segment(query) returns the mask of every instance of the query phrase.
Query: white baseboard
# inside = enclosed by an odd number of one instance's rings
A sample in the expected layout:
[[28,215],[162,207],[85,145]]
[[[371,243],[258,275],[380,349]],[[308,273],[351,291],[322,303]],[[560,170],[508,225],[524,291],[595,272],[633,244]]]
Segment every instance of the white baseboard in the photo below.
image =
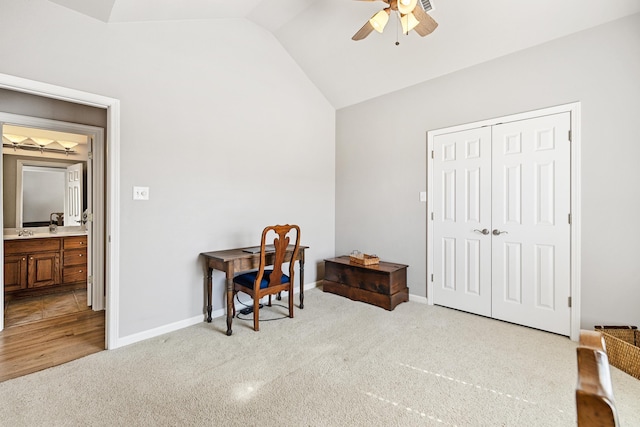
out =
[[425,297],[412,294],[409,294],[409,300],[413,302],[423,303],[424,304],[428,304],[428,299]]
[[[125,346],[141,341],[152,338],[203,322],[205,318],[205,314],[175,322],[155,328],[126,336],[127,337],[118,338],[116,344],[109,349],[113,349]],[[215,318],[225,316],[226,312],[225,307],[212,311],[212,319]],[[305,290],[316,288],[318,282],[305,284]],[[299,287],[294,288],[294,295],[299,293]]]
[[127,337],[118,338],[115,346],[110,349],[118,348],[151,338],[197,324],[203,321],[204,316],[202,315],[190,318],[145,331],[126,336]]

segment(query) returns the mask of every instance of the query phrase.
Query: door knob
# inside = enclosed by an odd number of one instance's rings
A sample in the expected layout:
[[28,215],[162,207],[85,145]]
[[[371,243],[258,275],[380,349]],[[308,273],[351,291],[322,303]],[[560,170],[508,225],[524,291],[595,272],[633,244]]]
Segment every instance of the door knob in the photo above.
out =
[[508,232],[506,231],[499,231],[498,229],[494,229],[492,232],[493,235],[498,236],[501,234],[508,234]]
[[480,233],[484,235],[488,235],[490,233],[488,229],[487,230],[486,228],[482,230],[474,229],[474,231]]

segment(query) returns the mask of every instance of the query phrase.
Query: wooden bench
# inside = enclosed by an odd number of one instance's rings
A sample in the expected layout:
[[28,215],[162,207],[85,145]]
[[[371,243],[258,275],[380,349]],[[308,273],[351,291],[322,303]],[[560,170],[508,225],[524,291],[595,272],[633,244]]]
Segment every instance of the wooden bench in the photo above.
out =
[[581,330],[579,345],[577,352],[578,380],[576,390],[577,423],[579,427],[618,427],[619,423],[614,401],[609,364],[604,339],[600,332]]

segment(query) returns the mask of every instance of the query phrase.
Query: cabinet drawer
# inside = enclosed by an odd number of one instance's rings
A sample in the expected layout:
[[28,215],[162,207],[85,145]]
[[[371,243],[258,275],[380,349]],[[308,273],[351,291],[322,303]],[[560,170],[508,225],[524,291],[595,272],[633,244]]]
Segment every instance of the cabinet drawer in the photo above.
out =
[[28,253],[52,251],[58,251],[60,248],[60,238],[33,238],[35,239],[9,240],[4,241],[5,254],[10,255],[24,253]]
[[86,265],[87,256],[87,252],[86,248],[82,249],[66,250],[65,249],[63,259],[63,265],[64,267],[76,265]]
[[86,248],[87,246],[87,237],[85,236],[75,236],[71,237],[65,237],[64,239],[63,248],[66,249],[71,249]]
[[87,272],[86,265],[66,267],[63,270],[63,283],[68,284],[66,283],[71,283],[85,281],[87,280]]

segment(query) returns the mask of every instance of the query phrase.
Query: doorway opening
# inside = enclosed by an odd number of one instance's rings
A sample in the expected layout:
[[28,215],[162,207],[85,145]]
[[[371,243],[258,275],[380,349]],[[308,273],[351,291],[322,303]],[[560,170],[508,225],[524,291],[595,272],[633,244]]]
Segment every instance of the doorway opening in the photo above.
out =
[[84,303],[96,312],[105,308],[104,251],[104,183],[104,132],[102,128],[19,115],[0,113],[0,128],[3,144],[2,180],[4,260],[3,296],[5,300],[5,327],[84,309],[83,304],[75,300],[84,299]]
[[[117,213],[119,209],[119,137],[120,109],[118,100],[94,94],[8,75],[0,74],[0,88],[46,99],[63,101],[78,105],[85,105],[105,110],[107,118],[106,137],[103,141],[103,157],[100,161],[94,160],[94,167],[103,167],[104,185],[104,198],[98,198],[94,204],[94,209],[105,212],[101,219],[104,223],[104,234],[91,233],[94,240],[92,247],[99,238],[103,241],[99,246],[103,249],[104,286],[105,330],[106,349],[111,349],[119,347],[118,337],[119,263],[118,245],[119,241],[119,219]],[[4,326],[4,304],[0,304],[0,331]],[[97,203],[102,203],[101,207],[97,207]],[[4,258],[4,250],[0,253]],[[94,227],[97,218],[94,217]]]

